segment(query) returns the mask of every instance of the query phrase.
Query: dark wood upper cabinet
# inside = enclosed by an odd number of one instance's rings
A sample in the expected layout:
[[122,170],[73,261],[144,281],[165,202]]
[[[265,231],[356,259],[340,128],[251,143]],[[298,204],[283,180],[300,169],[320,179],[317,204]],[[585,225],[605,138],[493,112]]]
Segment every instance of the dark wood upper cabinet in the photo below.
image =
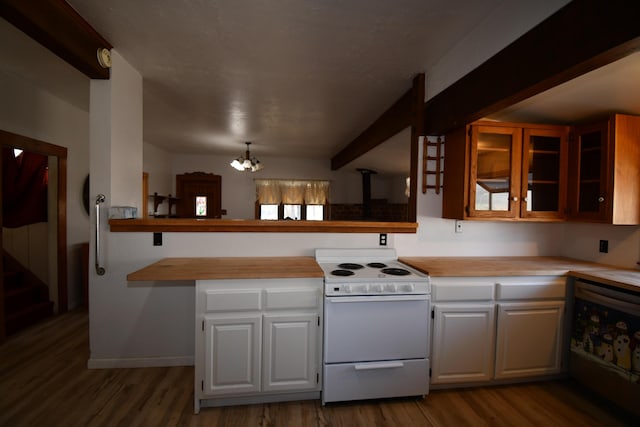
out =
[[582,125],[576,127],[572,139],[570,149],[570,176],[568,204],[568,215],[570,220],[587,221],[623,225],[640,225],[640,117],[619,114],[615,114],[606,119]]
[[565,219],[569,126],[560,126],[478,121],[446,135],[445,172],[443,194],[443,217],[457,219],[520,220],[539,221],[556,221]]

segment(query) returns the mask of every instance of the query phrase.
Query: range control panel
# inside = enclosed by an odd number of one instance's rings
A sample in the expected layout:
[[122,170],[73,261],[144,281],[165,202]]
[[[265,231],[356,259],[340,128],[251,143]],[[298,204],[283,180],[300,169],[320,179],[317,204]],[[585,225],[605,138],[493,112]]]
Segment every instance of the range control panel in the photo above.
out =
[[399,283],[389,282],[383,283],[329,283],[325,284],[325,295],[330,296],[365,295],[382,295],[405,294],[415,294],[417,295],[430,293],[428,282],[401,282]]

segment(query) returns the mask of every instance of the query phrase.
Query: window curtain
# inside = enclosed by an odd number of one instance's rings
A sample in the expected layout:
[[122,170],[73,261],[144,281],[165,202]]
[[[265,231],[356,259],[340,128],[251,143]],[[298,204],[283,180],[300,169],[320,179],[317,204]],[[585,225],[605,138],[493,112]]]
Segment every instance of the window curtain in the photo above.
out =
[[329,197],[329,189],[330,185],[329,181],[290,180],[274,179],[260,179],[255,181],[256,185],[256,196],[259,204],[304,204],[323,204],[328,203]]
[[306,204],[311,205],[322,205],[328,203],[329,199],[329,181],[311,181],[306,184],[304,199]]
[[2,155],[2,189],[3,227],[15,228],[40,222],[47,222],[48,218],[47,204],[48,190],[48,157],[37,153],[22,152],[18,157],[14,156],[13,148],[3,146]]
[[281,199],[280,187],[277,180],[256,180],[256,196],[259,204],[271,205],[280,203]]

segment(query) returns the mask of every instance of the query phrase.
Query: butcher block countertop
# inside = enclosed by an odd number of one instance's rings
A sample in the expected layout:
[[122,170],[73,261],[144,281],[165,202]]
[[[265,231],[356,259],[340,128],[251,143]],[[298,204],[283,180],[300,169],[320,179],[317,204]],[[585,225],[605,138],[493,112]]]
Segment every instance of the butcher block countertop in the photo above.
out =
[[514,276],[555,275],[569,275],[634,291],[640,291],[640,271],[584,261],[561,257],[400,257],[400,261],[423,272],[427,273],[432,277]]
[[199,257],[191,258],[166,258],[127,275],[127,281],[161,281],[186,280],[252,279],[289,278],[324,278],[323,272],[313,257],[219,257],[213,258]]

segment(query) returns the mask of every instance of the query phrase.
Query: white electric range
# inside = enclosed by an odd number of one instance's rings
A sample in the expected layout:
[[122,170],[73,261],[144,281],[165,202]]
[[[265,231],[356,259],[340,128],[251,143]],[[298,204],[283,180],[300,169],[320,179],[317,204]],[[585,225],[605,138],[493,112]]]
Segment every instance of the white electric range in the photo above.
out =
[[425,396],[428,392],[429,381],[430,305],[430,281],[428,276],[399,262],[395,250],[391,248],[367,248],[363,249],[317,249],[315,257],[325,274],[324,335],[323,371],[324,381],[322,396],[323,403],[340,401],[407,396]]

